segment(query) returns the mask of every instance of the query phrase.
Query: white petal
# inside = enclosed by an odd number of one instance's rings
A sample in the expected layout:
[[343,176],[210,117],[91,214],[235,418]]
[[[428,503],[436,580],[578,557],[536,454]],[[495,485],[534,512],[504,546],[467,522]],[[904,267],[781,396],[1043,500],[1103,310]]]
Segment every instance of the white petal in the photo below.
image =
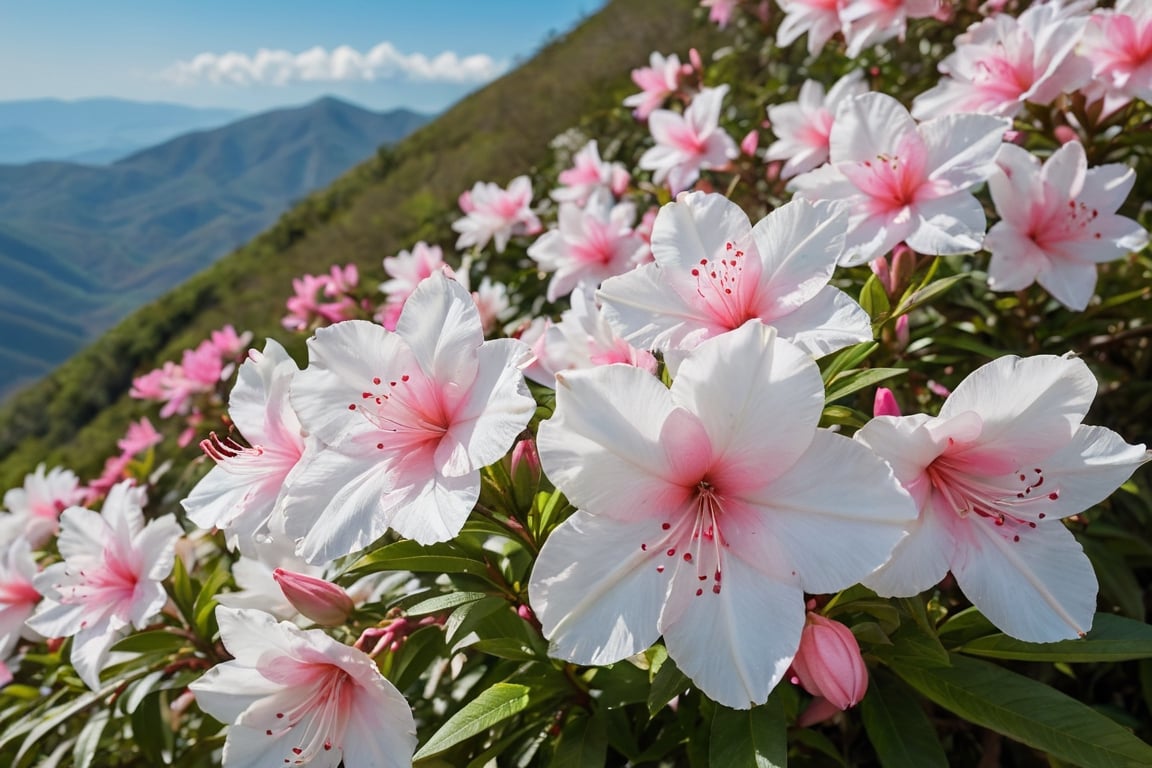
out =
[[764,703],[770,692],[784,676],[799,645],[804,619],[804,595],[798,584],[776,581],[734,555],[725,557],[722,588],[717,595],[707,588],[698,596],[695,568],[678,566],[667,608],[661,618],[661,628],[670,658],[706,695],[725,706],[742,709]]
[[816,296],[790,313],[773,318],[767,322],[774,327],[782,338],[794,344],[813,357],[819,357],[860,342],[871,341],[873,337],[870,318],[860,305],[844,292],[831,286],[825,286]]
[[529,586],[530,603],[550,643],[550,654],[581,664],[609,664],[646,649],[659,637],[657,622],[667,592],[669,576],[656,572],[661,553],[642,550],[640,546],[652,532],[653,524],[648,520],[625,522],[578,511],[550,534],[537,559]]
[[928,152],[926,167],[929,178],[934,181],[948,181],[957,190],[964,189],[986,180],[995,169],[995,157],[1003,142],[1003,135],[1011,126],[1011,120],[985,115],[960,114],[941,117],[923,123],[918,127]]
[[201,677],[188,686],[194,694],[198,705],[203,711],[224,724],[234,724],[248,707],[258,699],[276,693],[282,686],[269,680],[254,668],[241,666],[233,662],[224,662],[211,668]]
[[91,690],[100,690],[100,673],[107,663],[111,648],[123,633],[110,628],[108,620],[106,619],[80,630],[73,638],[70,660],[78,675]]
[[1006,634],[1030,642],[1051,642],[1079,637],[1090,630],[1096,607],[1097,581],[1091,564],[1073,535],[1058,520],[1032,529],[1017,528],[1021,540],[1012,541],[1013,532],[1006,526],[996,526],[987,518],[970,516],[966,527],[970,539],[953,562],[952,571],[962,591],[988,619]]
[[464,387],[474,379],[477,364],[475,351],[484,341],[482,324],[474,301],[469,293],[458,283],[438,271],[421,282],[407,300],[397,323],[397,332],[409,346],[425,373],[443,387],[452,381]]
[[364,766],[383,768],[410,768],[417,744],[416,727],[410,705],[389,681],[380,676],[378,681],[365,681],[365,685],[372,685],[371,696],[363,695],[352,710],[345,734],[343,748],[344,763],[349,768]]
[[778,338],[774,330],[758,321],[750,321],[738,329],[701,343],[680,366],[670,392],[675,400],[700,418],[711,441],[716,465],[722,466],[726,474],[755,476],[757,485],[771,481],[789,468],[809,446],[823,407],[823,385],[816,365],[801,349]]
[[836,115],[830,135],[830,158],[832,163],[872,161],[879,155],[889,155],[894,153],[906,134],[916,131],[917,127],[910,114],[896,99],[881,93],[866,93],[841,103]]
[[1050,486],[1043,489],[1058,493],[1058,498],[1044,503],[1042,508],[1047,518],[1066,517],[1086,510],[1108,497],[1127,480],[1136,469],[1150,459],[1144,445],[1128,445],[1119,434],[1103,427],[1080,425],[1068,446],[1044,460],[1043,469]]
[[890,467],[864,445],[828,431],[819,430],[806,453],[786,473],[747,502],[763,508],[767,528],[793,560],[804,590],[811,593],[830,593],[853,585],[888,560],[897,542],[905,535],[905,528],[918,514],[909,494],[897,483]]
[[774,305],[799,306],[813,297],[828,283],[844,246],[844,236],[849,221],[846,207],[828,202],[811,203],[798,198],[774,210],[754,227],[752,232],[762,263],[762,283],[766,285]]
[[633,345],[643,349],[664,349],[687,346],[686,338],[695,332],[704,331],[695,335],[711,336],[728,330],[699,305],[687,300],[675,288],[666,270],[656,264],[645,264],[625,274],[605,280],[596,296],[602,304],[604,316],[616,333]]
[[958,519],[953,511],[944,504],[937,506],[928,504],[921,513],[919,519],[909,524],[908,535],[897,544],[889,561],[877,570],[862,579],[863,584],[884,597],[905,597],[915,595],[939,583],[947,574],[956,546],[949,523]]
[[984,237],[986,222],[982,206],[976,198],[966,192],[917,203],[914,209],[919,220],[915,231],[906,237],[909,247],[921,253],[936,255],[949,255],[974,252],[980,249]]
[[1050,261],[1037,277],[1037,282],[1042,286],[1055,298],[1070,309],[1081,312],[1088,306],[1095,289],[1097,278],[1096,266],[1092,263],[1076,263],[1061,259],[1058,263]]

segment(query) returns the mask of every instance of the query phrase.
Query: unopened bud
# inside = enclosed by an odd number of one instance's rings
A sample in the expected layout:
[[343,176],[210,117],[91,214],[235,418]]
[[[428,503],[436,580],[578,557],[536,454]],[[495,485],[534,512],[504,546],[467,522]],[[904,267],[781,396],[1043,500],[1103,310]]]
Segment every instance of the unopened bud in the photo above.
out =
[[322,626],[336,626],[344,623],[356,607],[347,592],[340,587],[325,580],[277,567],[272,574],[288,601],[304,616]]
[[901,412],[897,402],[891,390],[882,387],[877,389],[874,400],[874,416],[900,416]]
[[1057,125],[1054,130],[1054,137],[1062,144],[1066,144],[1073,141],[1078,141],[1078,137],[1075,130],[1069,126],[1065,125]]
[[757,149],[759,136],[758,132],[754,128],[743,138],[740,144],[741,151],[748,156],[754,156]]
[[854,706],[864,697],[868,682],[868,674],[857,640],[847,626],[810,611],[801,638],[800,645],[792,665],[800,684],[812,695],[822,697],[841,710]]
[[518,441],[511,452],[510,467],[514,498],[518,506],[523,509],[529,508],[539,488],[542,473],[539,455],[535,442],[531,437]]

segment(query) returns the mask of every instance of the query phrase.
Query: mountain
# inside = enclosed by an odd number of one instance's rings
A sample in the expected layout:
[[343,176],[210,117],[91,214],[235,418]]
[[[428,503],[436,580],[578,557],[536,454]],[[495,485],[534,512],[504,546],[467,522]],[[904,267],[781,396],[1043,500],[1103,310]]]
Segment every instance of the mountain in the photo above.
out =
[[218,127],[242,117],[243,113],[237,110],[193,107],[175,104],[103,98],[74,100],[44,99],[0,102],[0,163],[13,164],[44,160],[62,160],[95,164],[109,163],[142,148],[154,145],[190,131]]
[[328,97],[303,107],[267,112],[220,128],[188,134],[131,155],[103,168],[55,161],[0,168],[0,314],[0,396],[43,375],[134,308],[170,289],[268,227],[291,203],[329,182],[383,145],[393,143],[429,118],[403,109],[379,114]]
[[326,270],[332,264],[358,263],[366,281],[381,275],[380,259],[423,239],[450,245],[456,240],[449,224],[458,216],[457,196],[478,180],[504,182],[552,159],[551,139],[579,125],[598,136],[597,120],[626,119],[619,102],[636,89],[628,75],[632,68],[645,65],[652,50],[684,53],[691,45],[706,51],[718,48],[719,33],[692,20],[698,4],[693,0],[613,0],[574,30],[553,40],[529,61],[466,98],[400,142],[350,171],[327,189],[311,195],[283,215],[273,228],[155,301],[139,309],[62,366],[0,407],[0,488],[14,487],[41,461],[68,466],[85,478],[96,475],[130,420],[151,412],[148,406],[127,397],[132,377],[172,360],[227,322],[254,332],[257,346],[264,337],[278,337],[300,353],[302,339],[285,335],[279,323],[293,277]]

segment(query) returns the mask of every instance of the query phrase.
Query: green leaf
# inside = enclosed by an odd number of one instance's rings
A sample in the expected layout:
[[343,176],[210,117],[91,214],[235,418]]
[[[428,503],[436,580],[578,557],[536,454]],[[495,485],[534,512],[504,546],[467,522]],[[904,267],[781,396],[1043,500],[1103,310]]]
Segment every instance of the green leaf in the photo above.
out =
[[470,555],[463,549],[447,542],[425,546],[409,539],[390,544],[366,554],[358,560],[342,575],[342,579],[356,579],[369,574],[385,571],[404,571],[454,574],[464,573],[489,580],[489,571],[485,562]]
[[190,645],[190,641],[182,635],[167,629],[157,629],[138,633],[130,635],[117,642],[111,650],[116,651],[138,653],[173,653],[183,647]]
[[825,359],[830,360],[822,370],[822,378],[826,385],[836,376],[843,371],[856,367],[871,355],[880,345],[874,342],[863,342],[844,349]]
[[829,384],[826,394],[826,402],[830,403],[855,392],[874,386],[881,382],[907,373],[907,369],[893,368],[871,368],[867,369],[846,372],[836,376]]
[[988,662],[953,654],[951,667],[932,668],[902,663],[893,665],[894,671],[921,694],[965,719],[1085,768],[1129,768],[1152,765],[1152,747],[1112,720],[1089,707],[1043,684]]
[[570,719],[565,726],[556,745],[550,768],[603,768],[606,762],[608,743],[603,723],[597,717],[575,716]]
[[1000,634],[977,638],[958,648],[959,652],[983,657],[1016,660],[1054,662],[1105,662],[1152,658],[1152,626],[1113,614],[1097,613],[1091,629],[1083,639],[1073,639],[1050,643],[1029,643]]
[[691,687],[691,681],[678,668],[672,658],[665,658],[655,673],[647,699],[648,712],[652,717],[663,708],[674,697],[683,693]]
[[891,317],[896,318],[930,302],[948,291],[959,282],[971,279],[971,273],[963,273],[932,281],[915,290],[909,290],[901,299],[897,306],[892,312]]
[[111,716],[111,710],[107,708],[101,708],[94,713],[80,732],[73,747],[73,753],[72,758],[75,768],[89,768],[93,765],[93,761],[105,728]]
[[487,594],[482,592],[451,592],[446,594],[441,594],[421,601],[407,608],[406,613],[410,616],[419,616],[441,612],[483,599]]
[[711,721],[709,744],[709,764],[715,766],[746,766],[758,768],[781,768],[787,764],[786,724],[778,703],[770,698],[767,704],[745,710],[734,710],[717,704]]
[[948,768],[948,760],[938,740],[936,732],[914,694],[896,678],[882,670],[874,670],[871,675],[868,691],[861,704],[861,713],[865,729],[883,768]]
[[892,646],[880,645],[871,647],[872,652],[891,665],[906,664],[922,667],[947,667],[950,663],[950,656],[937,637],[927,633],[913,622],[906,621],[890,636]]
[[875,274],[868,278],[860,292],[859,301],[860,305],[868,314],[874,324],[883,319],[890,312],[890,302],[883,286]]
[[510,683],[496,683],[467,704],[447,721],[413,757],[417,760],[441,753],[463,741],[485,731],[493,726],[510,718],[525,710],[530,705],[530,690],[528,686]]

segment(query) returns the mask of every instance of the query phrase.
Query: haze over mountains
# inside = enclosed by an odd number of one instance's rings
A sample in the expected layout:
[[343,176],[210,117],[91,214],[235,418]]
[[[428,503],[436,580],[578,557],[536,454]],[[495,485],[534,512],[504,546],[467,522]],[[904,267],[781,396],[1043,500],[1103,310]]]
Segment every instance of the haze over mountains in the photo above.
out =
[[0,166],[0,398],[47,372],[130,311],[181,282],[270,226],[290,204],[331,181],[383,145],[397,141],[430,118],[404,109],[379,114],[329,97],[301,107],[267,112],[211,130],[189,133],[100,167],[59,161]]

